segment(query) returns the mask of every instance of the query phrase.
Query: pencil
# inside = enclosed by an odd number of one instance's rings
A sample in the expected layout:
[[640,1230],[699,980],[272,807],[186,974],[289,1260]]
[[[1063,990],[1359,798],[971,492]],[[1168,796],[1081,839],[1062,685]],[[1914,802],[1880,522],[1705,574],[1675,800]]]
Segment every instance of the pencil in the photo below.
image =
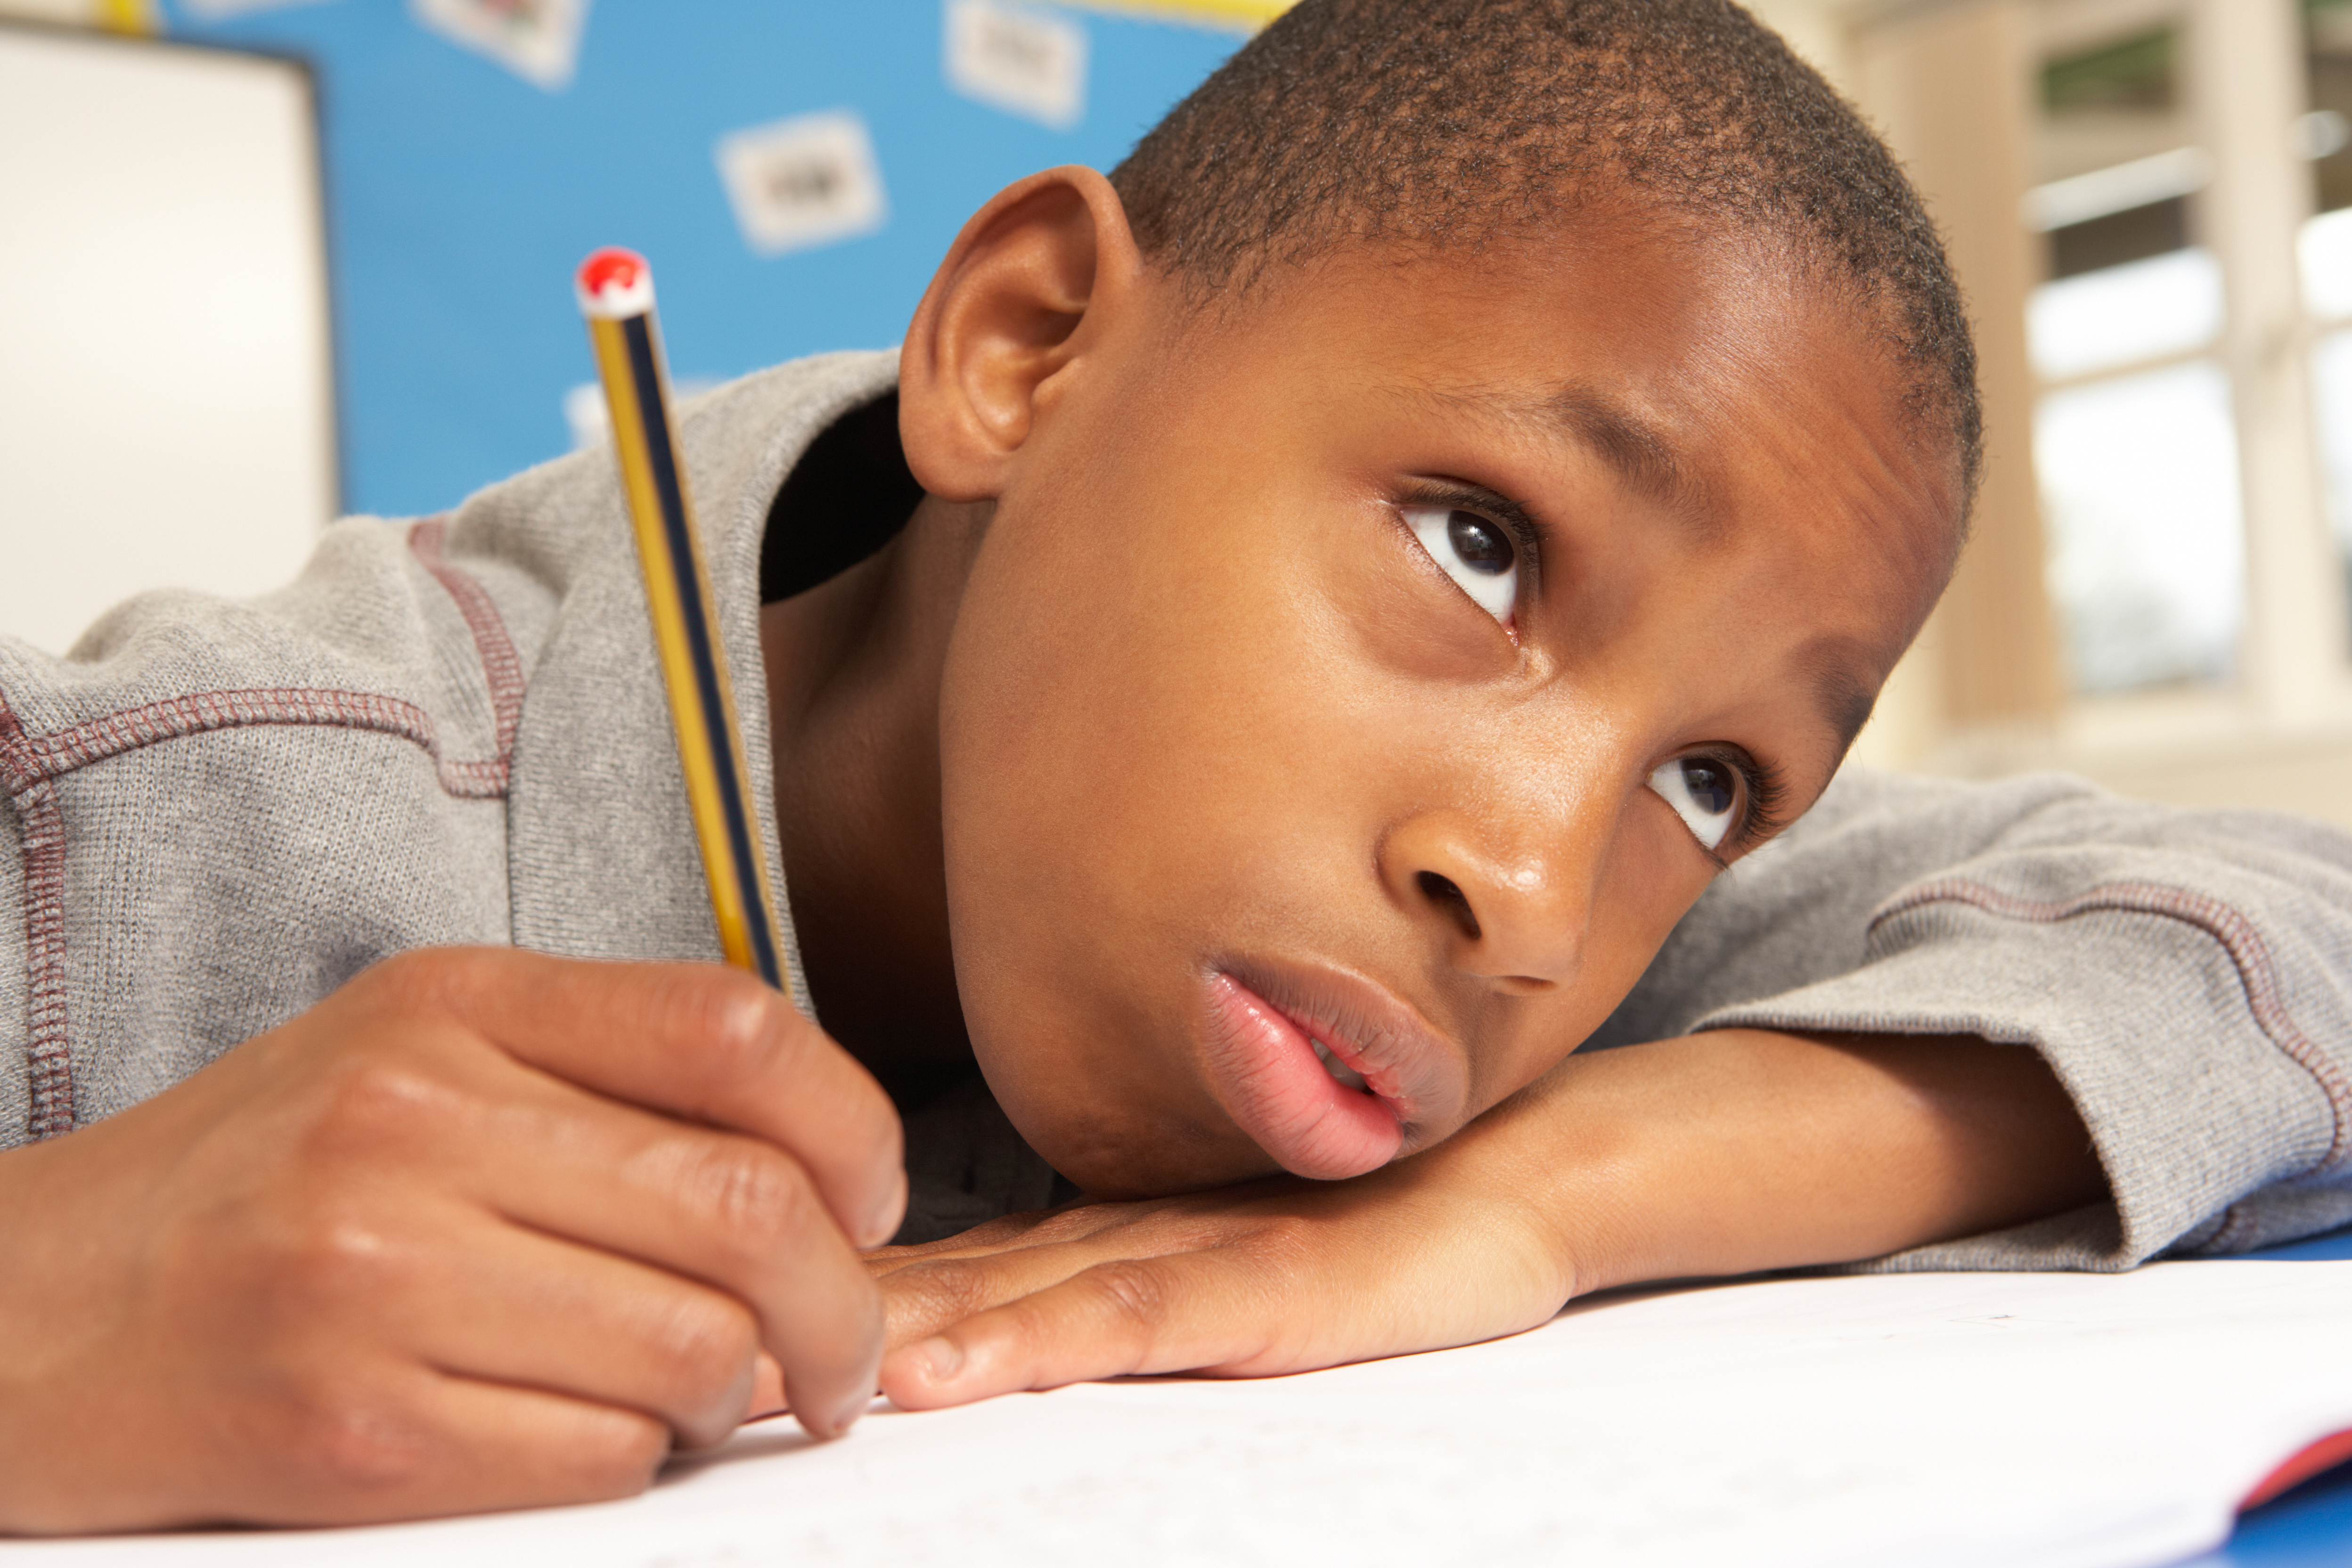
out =
[[688,797],[719,941],[727,961],[782,990],[771,889],[751,809],[751,796],[723,648],[678,451],[655,316],[651,271],[643,258],[625,248],[600,248],[582,264],[575,279],[609,411],[613,444],[632,522]]

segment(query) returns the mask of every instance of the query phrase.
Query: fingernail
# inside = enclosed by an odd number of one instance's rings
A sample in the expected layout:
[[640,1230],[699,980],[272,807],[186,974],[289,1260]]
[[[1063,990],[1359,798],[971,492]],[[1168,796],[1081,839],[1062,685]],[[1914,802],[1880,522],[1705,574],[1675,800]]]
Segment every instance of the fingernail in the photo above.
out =
[[923,1342],[916,1347],[916,1352],[922,1359],[926,1377],[936,1384],[950,1381],[962,1371],[965,1358],[961,1347],[945,1338],[935,1337]]
[[861,1394],[855,1396],[842,1408],[830,1426],[830,1436],[836,1436],[845,1434],[868,1409],[872,1400],[871,1394]]
[[869,1249],[887,1244],[896,1233],[903,1218],[908,1194],[908,1178],[902,1169],[866,1226],[860,1243],[861,1247]]

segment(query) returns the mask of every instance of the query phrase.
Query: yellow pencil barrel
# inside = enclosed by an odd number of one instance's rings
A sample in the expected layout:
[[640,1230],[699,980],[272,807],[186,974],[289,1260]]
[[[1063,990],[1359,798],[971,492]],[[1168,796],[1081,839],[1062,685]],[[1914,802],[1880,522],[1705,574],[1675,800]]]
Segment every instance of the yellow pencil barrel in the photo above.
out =
[[678,450],[654,313],[650,271],[641,257],[610,247],[592,255],[579,270],[577,286],[610,415],[612,438],[632,524],[688,802],[722,951],[728,962],[783,989],[772,902],[721,639]]

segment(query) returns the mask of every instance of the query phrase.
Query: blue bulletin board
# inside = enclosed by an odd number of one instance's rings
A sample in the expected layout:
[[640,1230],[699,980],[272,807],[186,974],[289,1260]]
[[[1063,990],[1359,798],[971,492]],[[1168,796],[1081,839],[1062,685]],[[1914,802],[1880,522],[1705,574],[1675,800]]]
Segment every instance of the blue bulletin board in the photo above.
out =
[[[599,244],[627,244],[654,261],[672,371],[680,383],[719,381],[803,353],[895,342],[944,249],[968,215],[1004,183],[1056,163],[1110,167],[1154,121],[1236,47],[1244,35],[1232,25],[1012,0],[166,0],[164,27],[184,40],[299,56],[315,68],[322,121],[345,509],[394,515],[428,511],[574,444],[564,400],[593,375],[569,281],[577,261]],[[786,202],[783,213],[742,210],[746,191]],[[738,186],[721,177],[721,145],[733,149]]]

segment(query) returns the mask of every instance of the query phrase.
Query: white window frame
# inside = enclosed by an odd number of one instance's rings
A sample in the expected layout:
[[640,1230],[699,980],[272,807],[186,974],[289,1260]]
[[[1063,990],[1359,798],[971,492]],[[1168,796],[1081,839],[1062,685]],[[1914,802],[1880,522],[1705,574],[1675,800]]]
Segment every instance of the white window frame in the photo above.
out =
[[[1904,128],[1917,126],[1918,105],[1872,100],[1871,48],[1903,29],[1981,23],[1985,35],[2012,39],[2014,78],[1965,100],[1977,114],[2031,114],[2034,75],[2049,52],[2173,17],[2182,27],[2182,75],[2197,142],[2211,155],[2211,178],[2196,196],[2199,237],[2221,264],[2226,316],[2219,341],[2204,349],[2051,383],[2034,382],[2032,395],[2178,363],[2217,360],[2230,380],[2242,492],[2247,598],[2236,680],[2225,687],[2090,697],[2060,693],[2055,702],[2019,700],[2009,712],[1955,712],[1953,665],[2000,653],[1968,643],[1985,635],[1940,616],[1889,689],[1856,755],[1876,764],[1979,776],[2040,766],[2071,767],[2138,794],[2198,802],[2244,802],[2313,810],[2352,824],[2352,799],[2332,800],[2320,781],[2352,771],[2352,624],[2347,624],[2344,562],[2326,525],[2309,358],[2315,342],[2352,318],[2314,319],[2303,299],[2295,247],[2314,206],[2310,166],[2297,149],[2298,123],[2310,106],[2299,0],[2074,0],[2060,8],[2024,0],[1777,0],[1762,7],[1904,144]],[[1983,339],[2021,331],[2025,299],[2015,279],[1964,276]],[[1952,139],[2022,151],[2026,125],[1948,127]],[[2008,237],[1955,234],[1955,254],[1997,252]],[[1937,214],[1949,228],[1988,221],[1997,205],[1979,200],[1969,212]],[[2046,599],[2032,604],[2011,575],[2015,617],[2050,615]],[[2031,428],[2014,409],[1989,409],[1993,430]],[[2013,151],[2015,192],[2021,214],[2029,176]]]

